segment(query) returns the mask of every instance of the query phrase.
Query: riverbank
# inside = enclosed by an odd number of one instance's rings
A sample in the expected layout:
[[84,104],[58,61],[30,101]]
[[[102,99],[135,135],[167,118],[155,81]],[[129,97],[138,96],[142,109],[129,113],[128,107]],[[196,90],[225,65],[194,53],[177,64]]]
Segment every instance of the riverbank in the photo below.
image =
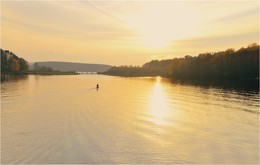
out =
[[247,80],[252,79],[259,79],[259,45],[255,44],[251,44],[246,48],[242,48],[236,51],[233,49],[228,49],[224,51],[215,52],[198,54],[198,56],[193,56],[187,55],[181,58],[176,58],[164,60],[153,60],[148,62],[141,66],[125,66],[127,65],[119,66],[114,66],[103,74],[110,75],[128,77],[153,76],[160,76],[169,78],[173,80],[190,81],[203,81],[201,82],[216,81],[229,80],[234,82]]

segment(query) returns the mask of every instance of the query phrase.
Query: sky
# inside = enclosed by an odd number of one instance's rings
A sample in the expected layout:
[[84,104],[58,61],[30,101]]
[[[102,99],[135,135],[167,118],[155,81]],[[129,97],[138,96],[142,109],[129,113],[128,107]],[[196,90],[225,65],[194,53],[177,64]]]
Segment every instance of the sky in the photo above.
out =
[[129,1],[124,0],[110,1],[96,1],[92,0],[80,1],[54,1],[50,0],[34,1],[1,1],[1,48],[5,50],[9,50],[30,62],[45,61],[60,61],[117,65],[141,65],[152,60],[170,59],[187,55],[196,56],[200,53],[221,51],[230,48],[238,49],[247,46],[252,43],[259,43],[259,0],[234,1],[228,0],[215,1],[205,0],[197,1],[193,0],[185,1],[168,0],[164,1],[149,0],[145,1]]

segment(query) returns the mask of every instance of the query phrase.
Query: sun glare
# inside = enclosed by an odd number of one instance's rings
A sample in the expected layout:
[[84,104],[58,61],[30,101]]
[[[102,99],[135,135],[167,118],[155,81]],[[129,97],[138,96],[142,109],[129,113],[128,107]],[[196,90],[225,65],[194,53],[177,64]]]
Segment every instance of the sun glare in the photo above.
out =
[[158,49],[166,47],[168,43],[168,41],[165,37],[158,35],[149,34],[145,34],[143,37],[143,44],[149,47],[150,48],[154,49]]
[[[169,41],[173,40],[177,37],[178,37],[173,28],[169,24],[168,20],[166,19],[167,17],[162,14],[155,13],[151,12],[147,13],[139,13],[141,14],[135,17],[134,15],[132,18],[128,18],[126,19],[130,27],[134,28],[140,35],[140,44],[144,45],[150,49],[160,49],[164,48],[168,45]],[[172,24],[174,23],[169,23]],[[176,30],[176,25],[175,28]]]
[[128,15],[124,15],[122,18],[126,23],[127,21],[128,26],[135,30],[140,36],[139,44],[143,45],[150,49],[168,49],[172,42],[181,39],[197,35],[201,25],[201,20],[195,16],[194,19],[190,19],[191,13],[194,12],[192,9],[190,9],[184,13],[182,9],[187,7],[180,3],[176,3],[173,7],[170,3],[163,2],[165,3],[144,3],[141,10],[134,13]]
[[151,115],[151,116],[150,120],[154,123],[158,125],[167,125],[166,117],[167,118],[169,114],[169,109],[168,107],[166,98],[162,88],[161,83],[160,84],[161,78],[159,77],[156,78],[156,83],[155,83],[153,91],[151,95],[149,112]]

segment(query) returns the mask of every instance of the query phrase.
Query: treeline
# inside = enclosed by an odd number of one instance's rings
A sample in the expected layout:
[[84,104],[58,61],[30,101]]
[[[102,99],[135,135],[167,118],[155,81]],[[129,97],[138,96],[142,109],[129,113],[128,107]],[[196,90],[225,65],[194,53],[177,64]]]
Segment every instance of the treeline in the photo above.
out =
[[39,65],[37,62],[33,64],[33,70],[31,71],[38,72],[53,72],[54,70],[50,67],[45,66],[43,65]]
[[19,57],[13,53],[7,50],[5,50],[1,49],[1,72],[4,73],[10,73],[10,72],[14,73],[25,72],[27,71],[29,67],[28,62],[24,59]]
[[158,74],[151,72],[151,69],[147,68],[145,68],[137,66],[118,66],[120,67],[113,66],[113,67],[109,69],[109,70],[104,73],[108,75],[123,76],[155,76]]
[[125,76],[132,76],[130,77],[139,76],[159,76],[157,75],[163,76],[167,76],[168,74],[168,69],[167,69],[170,64],[171,60],[164,60],[160,61],[156,60],[154,60],[150,62],[145,64],[142,67],[138,66],[134,66],[130,65],[130,66],[125,65],[121,66],[113,66],[112,68],[105,72],[104,73],[108,75]]
[[24,59],[20,57],[17,56],[17,55],[10,51],[1,49],[1,80],[4,79],[4,76],[9,75],[24,74],[24,75],[28,74],[32,74],[51,75],[69,75],[78,74],[74,71],[71,71],[63,72],[56,70],[54,70],[50,67],[49,67],[42,65],[37,64],[39,63],[34,63],[33,67],[30,71],[28,62]]
[[43,65],[41,65],[36,62],[37,63],[34,63],[32,68],[29,72],[28,70],[28,74],[34,74],[38,75],[36,74],[45,75],[73,75],[78,74],[74,71],[64,71],[54,70],[53,68]]
[[183,58],[177,58],[166,60],[162,60],[160,61],[156,60],[146,63],[141,67],[129,67],[125,66],[117,67],[113,67],[105,73],[110,75],[131,76],[153,76],[155,75],[167,77],[174,79],[190,80],[211,79],[219,79],[223,78],[228,79],[250,79],[259,77],[259,45],[255,44],[251,44],[246,48],[242,48],[236,51],[233,49],[229,49],[225,51],[216,52],[210,53],[205,53],[199,54],[196,58],[188,55]]
[[219,79],[223,78],[228,79],[244,79],[255,78],[259,77],[259,45],[253,44],[246,48],[242,48],[236,51],[233,49],[229,49],[225,51],[213,53],[208,53],[200,54],[196,57],[188,57],[180,59],[174,59],[171,65],[170,76],[174,79],[205,79],[203,78],[212,79]]

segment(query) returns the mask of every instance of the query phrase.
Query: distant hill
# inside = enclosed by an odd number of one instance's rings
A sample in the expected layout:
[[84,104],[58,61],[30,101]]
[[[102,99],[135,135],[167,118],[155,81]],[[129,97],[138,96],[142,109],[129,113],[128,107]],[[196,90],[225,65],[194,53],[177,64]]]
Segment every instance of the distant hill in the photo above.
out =
[[[104,72],[110,69],[113,66],[102,64],[97,64],[79,63],[65,62],[51,61],[47,61],[45,62],[37,62],[39,66],[43,66],[50,67],[54,70],[64,71],[68,71],[85,72]],[[32,70],[34,63],[30,63],[30,67]]]

